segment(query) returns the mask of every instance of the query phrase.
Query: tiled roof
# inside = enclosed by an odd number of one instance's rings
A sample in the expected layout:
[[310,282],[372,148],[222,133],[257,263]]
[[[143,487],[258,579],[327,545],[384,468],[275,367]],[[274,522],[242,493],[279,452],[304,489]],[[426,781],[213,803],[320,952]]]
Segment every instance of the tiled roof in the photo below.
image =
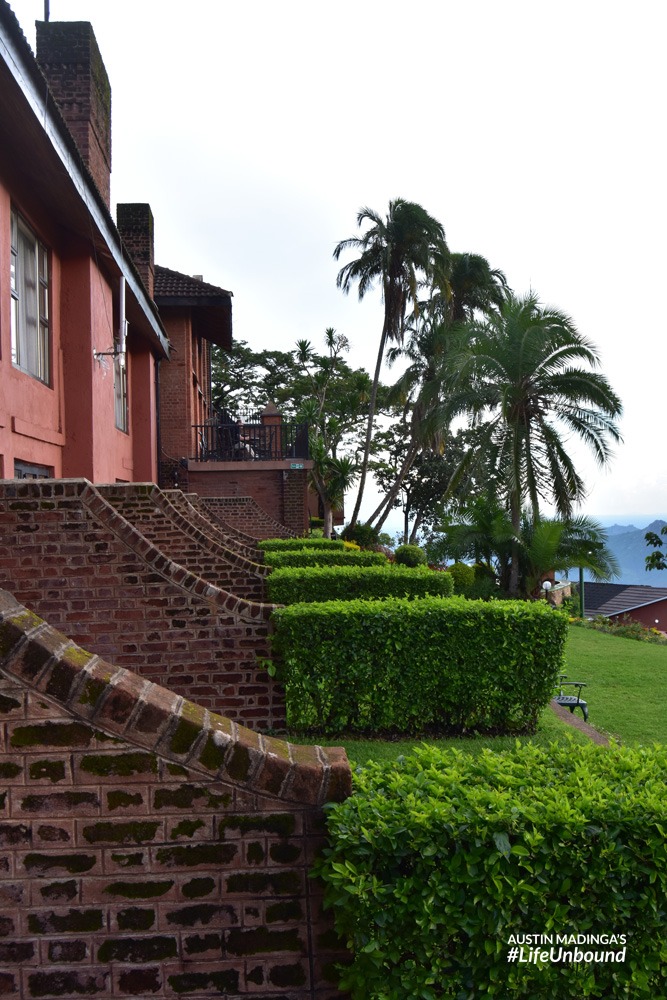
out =
[[624,613],[634,609],[648,605],[667,598],[667,588],[661,588],[642,585],[630,585],[586,582],[584,588],[585,613],[587,616],[598,615],[611,616]]
[[184,274],[156,265],[155,270],[154,293],[155,297],[184,298],[202,298],[231,297],[233,293],[192,276]]

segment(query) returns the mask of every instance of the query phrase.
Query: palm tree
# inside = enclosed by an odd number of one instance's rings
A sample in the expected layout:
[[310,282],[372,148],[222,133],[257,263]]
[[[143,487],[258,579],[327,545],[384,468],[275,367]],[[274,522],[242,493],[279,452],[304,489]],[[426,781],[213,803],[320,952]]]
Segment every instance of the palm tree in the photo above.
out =
[[357,215],[357,226],[370,225],[363,234],[341,241],[333,251],[336,261],[347,250],[359,251],[359,256],[342,267],[337,276],[337,286],[347,294],[356,282],[360,299],[377,284],[381,286],[384,305],[384,317],[369,406],[369,412],[364,453],[361,465],[359,490],[350,523],[353,527],[357,522],[367,475],[381,366],[388,340],[402,344],[408,307],[412,303],[414,314],[419,312],[418,290],[422,282],[444,277],[445,264],[448,254],[444,230],[441,224],[420,205],[401,199],[390,201],[386,219],[369,208],[362,208]]
[[522,589],[526,596],[539,596],[542,582],[550,573],[576,566],[589,570],[594,580],[600,582],[607,581],[619,575],[620,569],[616,557],[607,545],[607,534],[599,523],[581,514],[570,519],[548,518],[535,520],[528,511],[524,511],[522,518],[521,551]]
[[599,356],[594,346],[577,331],[572,320],[557,310],[542,307],[533,293],[523,297],[508,296],[499,311],[468,324],[469,344],[460,348],[455,367],[458,372],[452,407],[483,425],[485,445],[503,483],[514,534],[509,586],[511,594],[517,593],[519,568],[519,543],[521,512],[524,501],[529,502],[534,520],[539,519],[540,501],[549,500],[563,519],[571,518],[574,506],[586,497],[585,485],[568,452],[569,437],[579,438],[590,448],[601,466],[608,462],[611,455],[610,443],[622,440],[616,422],[622,411],[621,402],[605,377],[592,369],[599,365]]

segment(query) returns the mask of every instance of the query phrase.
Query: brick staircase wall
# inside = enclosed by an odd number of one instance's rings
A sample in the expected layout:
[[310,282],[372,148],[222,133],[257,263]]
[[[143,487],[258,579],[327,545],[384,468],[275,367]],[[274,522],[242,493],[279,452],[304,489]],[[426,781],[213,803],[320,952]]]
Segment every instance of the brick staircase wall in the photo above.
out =
[[183,517],[210,537],[216,539],[225,547],[240,554],[252,562],[258,559],[257,539],[242,532],[230,525],[225,525],[219,520],[210,517],[206,508],[197,494],[186,494],[179,490],[163,490],[162,494],[168,501]]
[[169,559],[133,527],[85,480],[0,481],[0,584],[79,643],[106,658],[234,720],[258,729],[284,727],[284,696],[280,686],[270,679],[261,663],[270,656],[269,635],[272,605],[248,602],[217,587]]
[[324,841],[323,804],[347,797],[352,780],[344,751],[334,748],[298,747],[252,732],[85,650],[0,590],[0,995],[27,997],[138,997],[241,1000],[250,996],[272,1000],[338,1000],[333,964],[346,956],[322,907],[321,885],[309,876],[312,860]]
[[255,562],[229,548],[184,517],[156,485],[148,484],[132,484],[96,485],[98,492],[124,517],[152,543],[171,559],[220,588],[250,601],[261,602],[266,601],[265,584],[268,568],[257,563],[258,553],[255,549]]

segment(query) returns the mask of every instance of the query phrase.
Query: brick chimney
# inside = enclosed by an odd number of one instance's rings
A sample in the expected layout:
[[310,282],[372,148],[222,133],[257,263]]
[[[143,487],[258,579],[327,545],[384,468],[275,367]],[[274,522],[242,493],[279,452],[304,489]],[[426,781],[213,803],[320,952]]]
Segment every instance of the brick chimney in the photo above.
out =
[[37,61],[74,139],[99,191],[109,207],[110,203],[111,145],[111,88],[91,24],[87,22],[65,22],[37,21]]
[[153,215],[149,204],[141,203],[126,203],[117,205],[117,225],[125,249],[131,258],[140,275],[150,298],[154,298],[154,224]]

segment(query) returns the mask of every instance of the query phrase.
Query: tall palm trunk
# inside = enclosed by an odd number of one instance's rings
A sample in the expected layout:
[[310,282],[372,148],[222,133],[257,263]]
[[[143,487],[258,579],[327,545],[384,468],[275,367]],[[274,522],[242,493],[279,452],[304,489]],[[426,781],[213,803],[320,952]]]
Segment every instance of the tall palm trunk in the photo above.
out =
[[[419,451],[419,444],[413,441],[402,466],[398,473],[394,483],[379,505],[369,518],[366,523],[374,526],[380,531],[392,508],[395,500],[407,475],[412,467]],[[376,518],[380,519],[374,524]]]
[[381,338],[369,403],[369,411],[365,445],[361,469],[358,493],[350,523],[350,527],[354,527],[357,523],[365,486],[370,456],[372,438],[373,424],[376,408],[378,389],[381,369],[387,338],[387,322],[385,321]]

